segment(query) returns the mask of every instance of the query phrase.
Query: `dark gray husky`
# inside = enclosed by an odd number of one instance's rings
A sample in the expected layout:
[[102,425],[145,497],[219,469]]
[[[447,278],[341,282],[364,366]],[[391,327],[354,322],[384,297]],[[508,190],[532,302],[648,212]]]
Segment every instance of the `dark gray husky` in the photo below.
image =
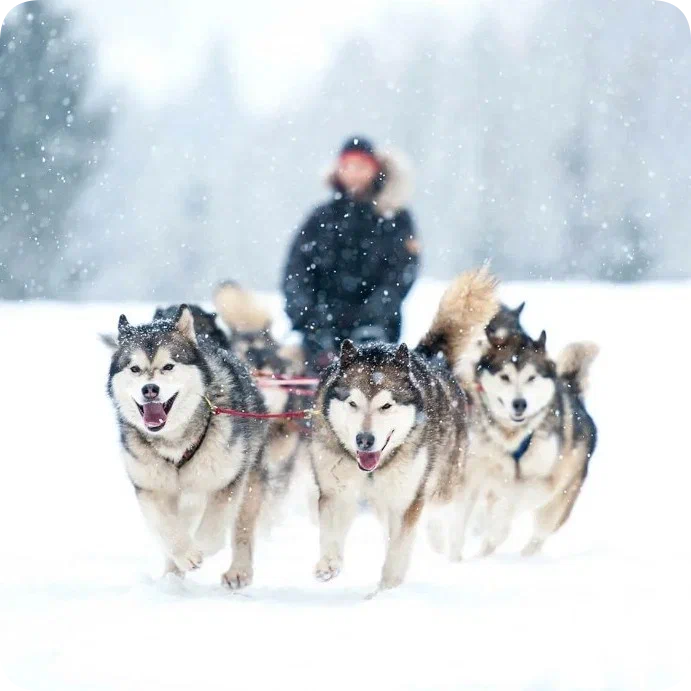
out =
[[117,347],[112,357],[107,389],[117,412],[125,467],[146,521],[161,543],[166,559],[166,571],[180,574],[199,567],[205,557],[223,548],[232,532],[233,561],[222,580],[233,589],[248,585],[252,580],[255,523],[263,501],[266,476],[260,460],[267,427],[264,421],[212,415],[205,398],[217,405],[257,413],[265,412],[263,401],[245,366],[233,354],[197,339],[192,312],[184,304],[171,319],[158,319],[150,324],[133,327],[122,314],[118,327]]
[[392,588],[402,583],[407,570],[418,520],[425,507],[452,505],[461,499],[464,480],[468,431],[466,397],[445,362],[429,363],[427,356],[445,342],[459,355],[470,342],[472,329],[487,322],[496,311],[495,281],[484,269],[459,276],[445,293],[430,330],[416,351],[410,352],[405,344],[398,346],[374,343],[359,347],[345,340],[338,360],[324,373],[317,395],[317,411],[310,451],[319,494],[321,556],[315,570],[318,579],[330,580],[341,570],[346,535],[355,516],[359,501],[365,499],[373,506],[388,531],[387,552],[378,588]]

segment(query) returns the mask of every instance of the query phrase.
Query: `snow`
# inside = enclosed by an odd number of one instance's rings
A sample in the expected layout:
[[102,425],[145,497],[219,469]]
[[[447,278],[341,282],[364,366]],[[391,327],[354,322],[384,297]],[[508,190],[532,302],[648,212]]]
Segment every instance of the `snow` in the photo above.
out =
[[[284,521],[257,545],[255,584],[238,595],[223,590],[217,582],[229,556],[214,557],[186,581],[159,580],[160,556],[144,526],[119,460],[116,426],[105,392],[108,354],[95,334],[114,330],[121,310],[133,321],[147,319],[153,305],[0,303],[5,360],[0,416],[5,421],[0,508],[4,555],[0,589],[0,687],[50,691],[214,689],[410,689],[659,691],[691,688],[688,665],[690,480],[685,403],[686,306],[691,303],[691,283],[626,286],[533,283],[503,285],[502,296],[511,306],[527,299],[524,322],[530,332],[546,328],[551,352],[573,339],[596,339],[603,349],[593,371],[589,407],[600,428],[600,442],[585,487],[568,525],[548,543],[544,555],[527,560],[517,556],[520,533],[496,557],[452,565],[430,551],[422,532],[406,585],[365,602],[379,575],[384,545],[379,527],[370,515],[359,517],[348,541],[344,573],[331,584],[317,583],[310,573],[317,558],[318,534],[295,494]],[[406,337],[413,341],[424,329],[442,285],[423,281],[406,305]]]

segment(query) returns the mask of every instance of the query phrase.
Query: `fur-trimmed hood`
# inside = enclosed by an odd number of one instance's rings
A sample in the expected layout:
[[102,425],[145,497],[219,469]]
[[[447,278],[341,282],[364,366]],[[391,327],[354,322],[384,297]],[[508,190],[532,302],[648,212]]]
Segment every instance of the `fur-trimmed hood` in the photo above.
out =
[[[380,164],[383,175],[383,182],[375,194],[372,201],[377,208],[379,215],[384,216],[393,215],[406,207],[410,200],[412,189],[412,178],[411,167],[406,157],[399,152],[386,151],[384,152],[377,152],[376,157]],[[336,160],[328,169],[325,178],[326,183],[334,190],[340,191],[337,181],[337,173],[338,163]]]

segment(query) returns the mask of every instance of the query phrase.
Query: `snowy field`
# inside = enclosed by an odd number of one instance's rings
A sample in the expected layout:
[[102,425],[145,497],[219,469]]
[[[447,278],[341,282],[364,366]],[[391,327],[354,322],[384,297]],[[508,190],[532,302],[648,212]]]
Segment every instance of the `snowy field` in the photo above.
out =
[[[0,304],[4,360],[0,409],[4,432],[0,494],[3,564],[0,580],[0,687],[45,691],[147,691],[245,689],[536,691],[671,691],[691,688],[688,651],[690,602],[691,453],[688,442],[687,310],[691,302],[691,283],[619,287],[584,284],[511,284],[502,287],[502,298],[511,305],[527,299],[523,322],[531,333],[546,327],[552,353],[573,338],[598,340],[603,350],[593,369],[589,407],[600,429],[600,440],[584,490],[570,521],[537,558],[521,559],[516,551],[520,533],[496,557],[452,565],[430,552],[422,533],[406,585],[367,602],[363,598],[377,582],[383,554],[382,535],[372,516],[362,515],[349,537],[344,573],[326,585],[312,579],[318,544],[317,530],[307,519],[298,491],[284,521],[258,544],[254,585],[237,595],[221,589],[217,580],[229,561],[227,553],[209,561],[186,581],[159,579],[161,559],[141,520],[133,493],[120,464],[115,423],[105,389],[109,355],[95,334],[114,330],[121,310],[135,321],[149,317],[152,305]],[[442,286],[427,282],[418,287],[407,304],[406,338],[414,342],[430,318]]]

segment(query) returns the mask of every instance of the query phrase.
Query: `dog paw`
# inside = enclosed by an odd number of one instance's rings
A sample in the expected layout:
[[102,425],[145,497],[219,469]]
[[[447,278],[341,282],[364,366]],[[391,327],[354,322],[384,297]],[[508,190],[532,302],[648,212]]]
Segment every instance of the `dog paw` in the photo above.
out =
[[203,561],[203,554],[201,550],[192,547],[190,548],[176,553],[172,555],[172,561],[179,572],[184,573],[191,570],[198,569],[201,565]]
[[221,580],[222,584],[228,587],[232,590],[238,590],[246,587],[251,584],[253,576],[253,569],[249,566],[241,567],[232,567],[223,574]]
[[331,580],[340,574],[342,564],[342,560],[338,557],[322,557],[315,567],[315,576],[319,581],[326,582]]
[[172,559],[167,559],[162,576],[163,577],[169,576],[173,576],[179,578],[184,578],[184,573],[180,570]]
[[531,541],[522,549],[521,554],[522,556],[527,557],[533,556],[537,554],[541,551],[542,546],[542,542]]
[[494,554],[496,550],[497,546],[490,543],[485,543],[482,547],[479,556],[483,558],[488,557]]
[[383,576],[379,584],[375,593],[380,593],[384,591],[391,590],[397,588],[402,585],[404,580],[403,576],[399,575]]

